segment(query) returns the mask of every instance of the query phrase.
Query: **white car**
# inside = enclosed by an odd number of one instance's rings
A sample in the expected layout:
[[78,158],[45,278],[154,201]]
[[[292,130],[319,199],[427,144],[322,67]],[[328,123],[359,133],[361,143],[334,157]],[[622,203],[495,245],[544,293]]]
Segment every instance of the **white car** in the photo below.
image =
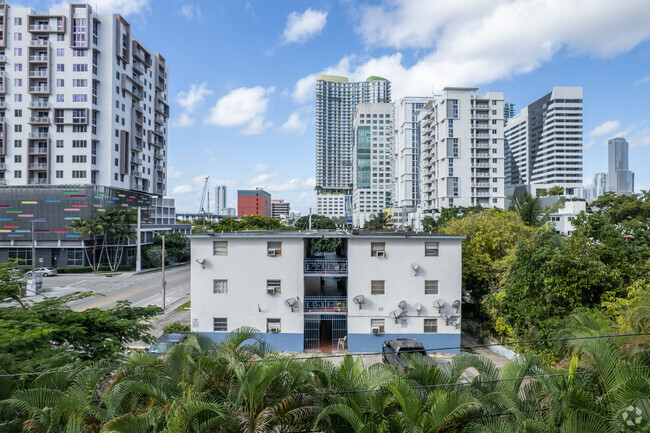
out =
[[[51,268],[43,267],[41,268],[35,269],[35,272],[42,272],[42,277],[54,276],[58,275],[57,271]],[[31,277],[33,272],[29,271],[25,274]]]

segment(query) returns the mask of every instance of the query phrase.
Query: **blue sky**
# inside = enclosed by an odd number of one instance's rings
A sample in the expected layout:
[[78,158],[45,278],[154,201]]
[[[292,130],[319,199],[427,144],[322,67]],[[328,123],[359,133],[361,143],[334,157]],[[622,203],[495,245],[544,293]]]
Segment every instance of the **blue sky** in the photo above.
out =
[[[502,91],[519,109],[549,92],[553,86],[584,86],[584,183],[607,167],[606,141],[614,135],[624,135],[631,144],[631,169],[635,172],[637,190],[650,188],[650,126],[648,122],[650,86],[650,1],[573,0],[565,3],[556,0],[460,1],[454,0],[318,1],[210,0],[91,0],[101,11],[125,14],[136,37],[167,59],[170,75],[171,121],[169,131],[169,195],[177,199],[177,210],[196,211],[203,177],[210,175],[212,192],[216,184],[228,184],[230,206],[235,207],[236,189],[260,186],[304,213],[315,206],[314,179],[314,77],[319,73],[333,73],[361,81],[371,74],[386,77],[393,82],[393,96],[426,96],[447,86],[478,86],[483,91]],[[43,9],[54,2],[40,1],[33,7]]]

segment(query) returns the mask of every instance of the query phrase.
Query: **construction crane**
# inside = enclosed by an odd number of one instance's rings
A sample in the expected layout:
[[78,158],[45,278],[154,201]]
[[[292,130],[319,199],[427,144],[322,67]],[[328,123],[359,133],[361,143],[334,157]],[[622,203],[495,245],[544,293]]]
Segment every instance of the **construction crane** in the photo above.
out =
[[205,179],[201,197],[199,204],[198,210],[197,214],[203,219],[203,232],[205,232],[205,228],[206,224],[205,222],[206,218],[206,213],[204,207],[206,196],[208,192],[208,185],[210,176],[207,176]]

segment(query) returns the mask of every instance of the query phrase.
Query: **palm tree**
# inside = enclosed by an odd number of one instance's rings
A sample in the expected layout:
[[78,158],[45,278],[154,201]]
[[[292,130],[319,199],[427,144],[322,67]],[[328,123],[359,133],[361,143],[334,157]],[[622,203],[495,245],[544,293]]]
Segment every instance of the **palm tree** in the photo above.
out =
[[389,214],[384,212],[379,212],[377,214],[364,224],[364,229],[371,230],[381,231],[390,229],[392,224],[391,218]]
[[530,193],[526,192],[519,197],[514,196],[510,197],[511,202],[508,210],[516,212],[524,223],[525,224],[532,227],[539,227],[545,224],[548,219],[548,213],[545,214],[542,208],[540,197],[533,197]]
[[87,260],[93,272],[97,271],[101,262],[103,253],[103,249],[100,250],[99,258],[97,258],[98,236],[102,234],[105,240],[106,236],[106,231],[103,218],[98,215],[94,215],[94,216],[77,220],[73,220],[69,225],[76,232],[81,233],[82,237],[88,236],[92,236],[93,240],[92,256],[88,253],[88,249],[84,248]]

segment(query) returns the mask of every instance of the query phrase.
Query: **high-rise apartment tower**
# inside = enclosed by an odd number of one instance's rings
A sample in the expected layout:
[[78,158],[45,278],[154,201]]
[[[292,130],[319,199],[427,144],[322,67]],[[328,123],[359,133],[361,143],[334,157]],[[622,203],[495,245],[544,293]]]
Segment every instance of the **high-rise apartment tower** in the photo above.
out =
[[581,87],[554,87],[550,93],[522,109],[520,113],[508,120],[506,130],[506,148],[505,165],[506,185],[510,187],[525,185],[530,189],[534,196],[538,189],[544,189],[556,186],[564,187],[566,196],[581,196],[583,171],[582,143],[583,101]]
[[215,188],[215,212],[220,215],[224,215],[228,212],[224,211],[227,207],[227,189],[226,185],[217,185]]
[[391,91],[390,82],[383,78],[372,76],[362,82],[350,82],[344,77],[322,75],[318,77],[316,88],[316,168],[317,214],[329,216],[345,216],[345,197],[350,196],[352,187],[352,147],[353,143],[352,126],[357,103],[391,103]]

